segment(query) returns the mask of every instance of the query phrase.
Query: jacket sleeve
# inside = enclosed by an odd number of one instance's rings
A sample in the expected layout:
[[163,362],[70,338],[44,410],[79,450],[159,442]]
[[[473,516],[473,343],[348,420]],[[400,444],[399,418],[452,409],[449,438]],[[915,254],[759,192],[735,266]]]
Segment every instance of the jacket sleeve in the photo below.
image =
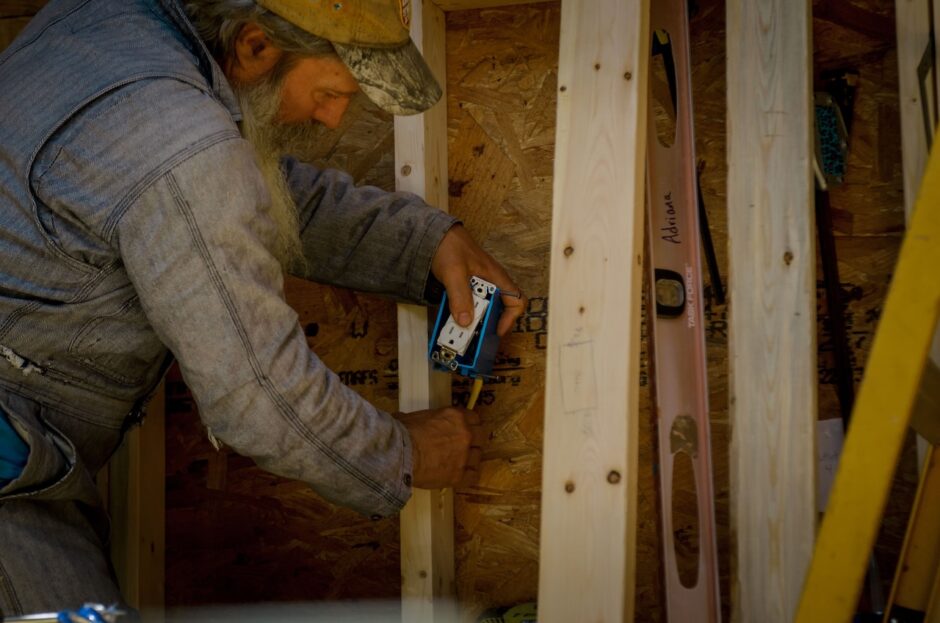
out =
[[309,349],[295,312],[284,301],[281,267],[267,248],[276,226],[259,206],[266,204],[268,195],[248,144],[240,138],[228,138],[200,151],[166,171],[143,192],[121,218],[115,236],[127,272],[154,329],[179,360],[183,376],[194,394],[202,419],[215,436],[241,454],[252,457],[264,470],[310,483],[323,497],[367,514],[388,515],[397,512],[411,495],[412,446],[406,429],[387,413],[379,411],[343,384]]
[[409,302],[427,303],[424,296],[433,256],[444,235],[458,220],[429,205],[418,196],[404,192],[391,193],[372,186],[356,187],[348,174],[334,169],[322,169],[288,158],[283,161],[290,188],[299,211],[303,247],[308,266],[306,274],[300,276],[313,280],[363,291],[384,294]]

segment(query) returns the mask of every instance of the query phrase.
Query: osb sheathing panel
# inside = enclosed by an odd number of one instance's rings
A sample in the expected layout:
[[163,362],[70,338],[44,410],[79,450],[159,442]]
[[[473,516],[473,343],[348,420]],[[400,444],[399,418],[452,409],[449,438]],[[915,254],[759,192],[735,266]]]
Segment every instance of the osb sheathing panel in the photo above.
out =
[[[448,127],[450,208],[491,253],[507,266],[531,300],[529,310],[502,344],[498,365],[503,381],[485,385],[478,410],[489,435],[479,485],[457,492],[457,585],[469,621],[484,608],[536,598],[544,371],[559,14],[558,2],[506,8],[455,12],[447,14]],[[373,522],[325,503],[303,485],[263,473],[244,458],[214,451],[205,440],[188,397],[178,380],[171,383],[168,426],[168,511],[167,596],[169,604],[353,598],[398,598],[398,525],[395,518]],[[903,232],[893,4],[887,0],[871,0],[815,10],[814,33],[816,72],[847,67],[860,72],[846,179],[830,193],[855,378],[860,377]],[[353,387],[385,409],[394,410],[396,379],[394,306],[388,301],[290,280],[287,289],[312,348]],[[703,163],[701,183],[722,275],[727,275],[725,192],[725,55],[724,4],[718,0],[700,0],[692,11],[691,40],[698,159]],[[707,284],[705,309],[722,601],[727,614],[729,587],[727,305],[720,305]],[[641,391],[637,565],[637,621],[664,621],[653,420],[644,364]],[[326,133],[313,156],[352,171],[357,179],[392,188],[391,121],[370,106],[360,106],[346,132]],[[913,453],[904,456],[876,554],[887,582],[901,536],[914,481]],[[820,416],[838,417],[826,306],[820,280],[819,327]],[[695,549],[694,495],[689,480],[677,482],[675,520],[681,554]],[[457,379],[454,400],[466,401],[469,385]]]
[[538,580],[538,542],[547,309],[559,30],[560,16],[557,2],[523,6],[448,13],[447,22],[448,164],[450,212],[463,220],[470,233],[507,268],[530,300],[528,313],[502,343],[497,372],[505,381],[484,384],[479,412],[489,440],[484,450],[480,481],[475,487],[457,492],[455,506],[457,526],[456,561],[458,596],[469,620],[487,606],[507,605],[536,599]]

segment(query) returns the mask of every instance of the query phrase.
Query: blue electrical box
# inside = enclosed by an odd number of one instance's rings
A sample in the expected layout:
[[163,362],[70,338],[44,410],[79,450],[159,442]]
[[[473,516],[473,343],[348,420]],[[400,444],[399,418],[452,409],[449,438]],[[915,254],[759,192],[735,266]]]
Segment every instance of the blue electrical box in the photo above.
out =
[[467,327],[461,327],[449,313],[446,291],[443,297],[429,344],[428,355],[436,369],[452,372],[471,378],[482,377],[491,378],[499,343],[499,338],[496,329],[503,310],[503,305],[499,289],[493,284],[474,276],[470,283],[473,295],[474,309],[473,322]]

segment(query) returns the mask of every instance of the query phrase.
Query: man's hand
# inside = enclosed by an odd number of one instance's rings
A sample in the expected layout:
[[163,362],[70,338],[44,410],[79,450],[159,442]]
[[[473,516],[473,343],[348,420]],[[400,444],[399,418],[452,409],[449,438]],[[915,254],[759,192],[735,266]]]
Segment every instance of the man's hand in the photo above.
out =
[[481,457],[482,432],[478,415],[471,411],[458,407],[448,407],[395,415],[407,428],[411,438],[413,451],[413,486],[426,489],[437,489],[445,487],[467,486],[474,483],[478,476]]
[[447,291],[450,313],[461,326],[469,326],[473,317],[473,301],[470,286],[470,277],[475,275],[493,283],[503,292],[502,299],[505,307],[496,330],[500,336],[504,336],[512,327],[517,318],[524,313],[528,300],[501,265],[482,249],[471,237],[464,227],[455,224],[447,233],[442,240],[432,260],[432,273],[443,284]]

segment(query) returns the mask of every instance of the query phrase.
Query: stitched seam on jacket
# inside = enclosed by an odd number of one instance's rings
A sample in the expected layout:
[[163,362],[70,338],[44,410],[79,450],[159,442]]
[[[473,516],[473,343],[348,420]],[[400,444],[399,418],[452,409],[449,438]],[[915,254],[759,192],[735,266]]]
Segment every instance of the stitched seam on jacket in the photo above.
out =
[[[100,419],[100,414],[97,410],[89,413],[78,409],[69,401],[63,401],[62,397],[48,392],[38,387],[29,387],[20,383],[16,383],[0,378],[0,388],[25,397],[43,406],[58,411],[92,425],[111,430],[120,430],[123,422],[119,422],[113,425]],[[122,410],[122,417],[131,407],[131,401],[123,401],[128,404]],[[94,394],[93,390],[83,387],[78,387],[85,393]],[[64,385],[77,386],[53,378],[52,380]],[[120,403],[119,399],[106,396],[109,401]]]
[[121,304],[117,310],[105,315],[96,316],[84,323],[68,343],[67,352],[75,363],[125,387],[134,387],[140,384],[146,377],[149,368],[144,369],[139,377],[130,377],[120,373],[108,366],[97,363],[92,360],[87,361],[81,357],[76,345],[80,340],[84,340],[87,334],[107,320],[118,318],[124,316],[140,298],[136,294]]
[[[437,220],[437,214],[434,218],[430,219],[421,235],[421,237],[412,256],[409,261],[407,272],[409,282],[413,282],[417,276],[415,274],[418,257],[421,253],[422,248],[424,241],[429,235],[430,231]],[[414,300],[421,300],[423,296],[424,286],[424,282],[427,278],[427,273],[425,273],[422,279],[418,279],[421,283],[419,291],[409,293]],[[431,257],[433,261],[434,252],[432,252]]]
[[342,457],[305,426],[291,406],[276,389],[268,377],[264,375],[230,295],[217,270],[189,206],[171,171],[166,177],[177,207],[186,222],[199,253],[203,260],[213,284],[227,310],[246,353],[256,380],[292,427],[306,440],[342,469],[390,503],[401,505],[402,500],[371,479]]
[[113,238],[117,224],[132,204],[156,181],[177,165],[205,149],[225,140],[243,138],[235,129],[225,129],[203,138],[164,161],[137,183],[117,205],[113,213],[107,220],[102,231],[102,236],[109,244],[113,244]]
[[[180,75],[146,72],[127,77],[115,83],[108,85],[79,103],[64,117],[60,119],[48,129],[36,148],[29,158],[26,165],[27,176],[26,180],[30,204],[34,217],[38,217],[37,197],[33,193],[29,180],[34,163],[40,152],[54,134],[83,108],[92,102],[110,92],[137,81],[152,78],[166,78],[177,79],[185,83],[204,90],[204,85],[195,84],[185,76]],[[38,230],[50,251],[59,258],[75,268],[84,272],[93,272],[94,268],[84,262],[72,257],[66,253],[52,240],[41,226]],[[103,239],[107,240],[109,236],[103,235]]]

